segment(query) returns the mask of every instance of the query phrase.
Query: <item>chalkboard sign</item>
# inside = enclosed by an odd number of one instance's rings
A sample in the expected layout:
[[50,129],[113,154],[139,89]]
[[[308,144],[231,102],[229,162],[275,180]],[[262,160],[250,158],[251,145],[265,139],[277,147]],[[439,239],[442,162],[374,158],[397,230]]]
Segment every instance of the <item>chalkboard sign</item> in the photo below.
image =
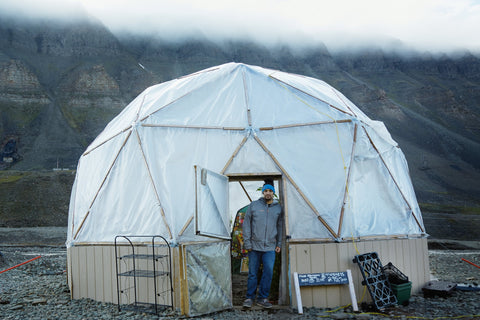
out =
[[347,272],[312,273],[306,274],[299,274],[296,272],[293,273],[294,283],[297,301],[298,310],[299,314],[303,314],[303,309],[301,297],[300,286],[314,286],[333,285],[337,285],[348,284],[352,305],[354,311],[358,311],[358,307],[356,299],[354,287],[352,277],[351,270],[347,269]]
[[299,286],[310,286],[329,285],[333,285],[348,284],[349,282],[347,272],[331,272],[327,273],[316,273],[302,274],[298,274]]

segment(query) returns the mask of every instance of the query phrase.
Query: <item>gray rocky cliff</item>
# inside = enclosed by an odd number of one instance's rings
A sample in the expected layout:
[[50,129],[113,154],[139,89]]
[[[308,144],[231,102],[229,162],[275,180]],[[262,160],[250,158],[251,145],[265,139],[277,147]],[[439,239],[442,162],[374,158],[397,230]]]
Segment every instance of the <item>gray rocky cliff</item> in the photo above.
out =
[[304,51],[295,51],[286,45],[273,48],[246,41],[232,41],[219,44],[203,39],[186,40],[176,43],[162,41],[158,38],[121,35],[114,35],[97,21],[88,19],[59,23],[44,21],[25,22],[0,16],[0,153],[10,140],[15,140],[18,155],[12,163],[0,162],[0,168],[6,170],[49,170],[57,166],[74,169],[83,151],[112,118],[118,114],[132,99],[149,86],[216,65],[234,61],[306,75],[322,79],[338,89],[373,119],[383,121],[406,155],[415,189],[421,202],[439,202],[479,205],[480,183],[480,76],[480,57],[467,53],[450,56],[438,56],[426,53],[397,54],[376,49],[351,52],[331,52],[322,44]]

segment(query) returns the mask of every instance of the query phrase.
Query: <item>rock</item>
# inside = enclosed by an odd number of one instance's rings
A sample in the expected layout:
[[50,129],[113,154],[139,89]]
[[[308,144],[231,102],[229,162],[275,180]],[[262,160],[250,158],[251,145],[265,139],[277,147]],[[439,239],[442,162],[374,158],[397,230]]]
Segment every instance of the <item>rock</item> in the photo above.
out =
[[38,298],[40,299],[35,299],[31,301],[32,306],[33,305],[46,304],[47,302],[47,300],[43,298]]
[[12,310],[16,310],[23,309],[23,305],[18,304],[18,305],[11,306],[9,309]]

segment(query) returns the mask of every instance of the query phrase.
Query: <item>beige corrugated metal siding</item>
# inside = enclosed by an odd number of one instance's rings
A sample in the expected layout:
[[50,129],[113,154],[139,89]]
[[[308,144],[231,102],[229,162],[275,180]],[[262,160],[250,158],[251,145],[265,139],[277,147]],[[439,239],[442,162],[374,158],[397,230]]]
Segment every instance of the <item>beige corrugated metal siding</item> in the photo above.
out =
[[[363,279],[357,264],[351,262],[355,255],[373,252],[377,252],[383,265],[391,262],[412,280],[412,293],[418,292],[425,283],[430,280],[427,242],[426,238],[373,240],[357,242],[329,243],[289,244],[288,248],[290,296],[292,297],[292,306],[297,306],[293,282],[293,272],[304,273],[334,272],[339,271],[352,270],[357,300],[371,301],[368,291],[364,292],[364,288],[361,284]],[[68,278],[72,299],[89,298],[104,302],[117,303],[117,291],[115,261],[115,247],[110,244],[99,244],[95,245],[79,245],[68,248]],[[347,285],[335,286],[301,287],[302,305],[308,307],[333,308],[351,303]],[[174,305],[176,309],[181,309],[181,286],[187,285],[180,269],[181,261],[178,247],[172,249],[172,263],[174,294]],[[146,287],[146,292],[154,292],[150,284],[143,284],[139,284]],[[164,285],[160,281],[156,283],[160,288]],[[141,299],[149,299],[142,295]]]
[[[117,303],[117,285],[115,255],[115,246],[108,244],[100,244],[96,245],[78,245],[67,249],[68,278],[72,299],[89,298],[104,302]],[[137,278],[137,287],[138,301],[154,303],[154,286],[150,279],[145,279]],[[162,292],[169,289],[170,285],[166,282],[164,278],[160,277],[157,280],[157,291]],[[133,277],[120,277],[121,285],[122,288],[133,287]],[[152,269],[151,260],[137,260],[137,268],[142,269]],[[125,304],[134,302],[134,294],[131,292],[120,296],[121,302]],[[120,246],[118,253],[121,255],[129,253],[129,248],[125,246]],[[167,300],[158,300],[157,303],[162,304],[170,304],[171,300],[167,293]],[[135,252],[139,254],[146,254],[148,249],[140,247]],[[172,281],[178,281],[178,277],[174,277],[176,273],[173,269]],[[172,249],[172,264],[175,265],[174,260],[176,255]],[[161,249],[157,249],[157,255]],[[122,269],[119,271],[127,271]]]
[[[342,243],[289,244],[290,280],[290,289],[293,306],[298,306],[293,283],[293,272],[302,273],[315,273],[345,271],[350,268],[353,277],[357,300],[371,301],[368,291],[364,292],[364,287],[361,283],[363,279],[359,267],[352,261],[355,255],[373,252],[377,252],[381,262],[385,265],[390,262],[407,276],[412,283],[412,293],[418,292],[425,283],[430,280],[427,241],[426,238],[400,239],[378,240]],[[333,286],[301,287],[302,305],[308,307],[332,308],[349,304],[351,303],[348,286],[344,285]]]

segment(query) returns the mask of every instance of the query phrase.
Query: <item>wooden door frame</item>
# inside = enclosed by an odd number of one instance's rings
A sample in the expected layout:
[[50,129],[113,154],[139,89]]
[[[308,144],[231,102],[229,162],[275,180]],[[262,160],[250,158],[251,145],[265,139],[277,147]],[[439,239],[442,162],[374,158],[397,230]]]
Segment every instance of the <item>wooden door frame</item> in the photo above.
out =
[[[279,305],[290,305],[288,273],[288,243],[286,233],[286,223],[284,223],[282,233],[281,267],[279,282]],[[235,173],[225,174],[229,179],[229,183],[243,181],[263,181],[266,179],[271,179],[278,182],[278,194],[280,199],[286,199],[285,186],[285,178],[281,173],[275,172],[271,173]],[[284,222],[287,222],[288,213],[288,209],[284,201],[281,203],[284,215]]]

